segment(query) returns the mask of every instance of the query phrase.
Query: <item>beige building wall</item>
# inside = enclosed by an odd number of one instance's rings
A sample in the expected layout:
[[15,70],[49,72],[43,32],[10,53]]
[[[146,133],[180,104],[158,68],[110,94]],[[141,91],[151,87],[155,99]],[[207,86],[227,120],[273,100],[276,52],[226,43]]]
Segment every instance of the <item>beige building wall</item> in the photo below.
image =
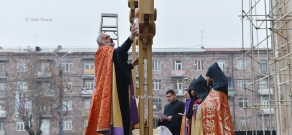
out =
[[[167,102],[165,94],[168,89],[175,89],[177,93],[178,99],[184,101],[182,92],[185,87],[182,83],[182,87],[175,87],[185,78],[195,79],[201,75],[204,77],[209,66],[215,62],[219,62],[224,63],[223,69],[225,74],[230,80],[230,85],[228,98],[233,120],[235,126],[235,130],[241,130],[245,129],[244,123],[246,123],[248,129],[252,129],[251,124],[252,120],[257,120],[257,129],[262,129],[261,119],[263,115],[262,115],[257,111],[245,111],[243,107],[244,89],[242,88],[240,80],[244,79],[244,75],[248,77],[252,75],[249,67],[242,71],[238,59],[242,54],[241,49],[237,49],[223,48],[219,49],[213,48],[206,48],[180,49],[167,48],[163,49],[153,49],[153,61],[160,61],[160,70],[156,71],[153,71],[153,80],[161,80],[158,84],[157,90],[152,90],[154,91],[153,95],[159,99],[155,101],[155,112],[162,112]],[[86,66],[94,63],[95,49],[74,49],[74,53],[66,56],[64,62],[72,64],[69,72],[65,72],[64,76],[70,79],[72,86],[72,90],[64,92],[64,101],[72,101],[72,109],[64,116],[64,120],[68,121],[72,121],[72,129],[63,131],[69,135],[79,135],[84,133],[86,128],[86,122],[89,108],[87,106],[91,98],[92,89],[85,90],[81,90],[94,81],[92,69],[86,69]],[[16,131],[16,122],[20,121],[20,119],[14,115],[7,117],[0,117],[0,124],[3,123],[3,130],[6,135],[26,135],[26,131]],[[12,55],[17,52],[3,49],[4,50],[0,50],[0,65],[4,65],[4,70],[0,70],[0,84],[4,83],[8,80],[4,78],[9,76],[9,58],[5,59],[5,56]],[[50,118],[46,118],[49,122],[50,134],[58,134],[58,117]],[[38,53],[44,58],[53,59],[54,62],[58,62],[55,56],[44,51]],[[178,73],[173,67],[173,61],[180,61],[182,67]],[[246,92],[247,106],[251,105],[253,103],[251,93]],[[202,61],[202,66],[196,71],[196,61]],[[273,127],[265,127],[266,129],[270,128],[275,129],[275,123],[274,114],[272,114],[273,124],[272,122]],[[65,54],[67,49],[62,49],[58,54],[61,56]],[[264,58],[265,51],[259,50]],[[247,67],[251,64],[247,59],[246,63]],[[253,98],[259,99],[259,95]],[[147,109],[144,110],[147,117]],[[267,117],[266,113],[263,117]],[[5,100],[0,98],[0,101]],[[129,57],[131,59],[131,52]],[[0,125],[0,132],[1,130],[1,124]],[[258,86],[254,88],[258,89]]]

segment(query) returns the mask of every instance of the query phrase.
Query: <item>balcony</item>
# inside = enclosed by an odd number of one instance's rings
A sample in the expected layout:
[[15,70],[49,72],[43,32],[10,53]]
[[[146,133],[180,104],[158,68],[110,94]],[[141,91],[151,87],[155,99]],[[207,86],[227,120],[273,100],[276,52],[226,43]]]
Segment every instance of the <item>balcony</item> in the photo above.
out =
[[95,69],[84,69],[84,74],[87,75],[94,75],[95,71]]
[[37,76],[40,77],[51,77],[52,75],[53,74],[49,72],[45,72],[39,71],[41,72],[38,72]]
[[81,97],[91,97],[93,93],[94,90],[82,90],[81,93]]
[[93,79],[94,77],[95,69],[84,69],[84,72],[82,76],[83,79]]
[[172,70],[171,73],[171,77],[185,77],[185,70]]
[[182,89],[178,89],[174,90],[177,96],[184,96],[184,93]]
[[7,113],[6,110],[0,109],[0,118],[6,118],[7,117]]
[[274,94],[273,91],[274,93],[273,89],[265,88],[260,88],[258,91],[258,93],[262,94],[260,95],[265,95]]
[[48,113],[43,115],[42,116],[42,117],[47,118],[51,118],[52,116],[52,114]]
[[271,108],[271,111],[269,107],[262,107],[261,109],[260,107],[259,114],[274,114],[275,112],[273,108]]
[[81,114],[81,116],[86,117],[89,115],[89,110],[83,110]]

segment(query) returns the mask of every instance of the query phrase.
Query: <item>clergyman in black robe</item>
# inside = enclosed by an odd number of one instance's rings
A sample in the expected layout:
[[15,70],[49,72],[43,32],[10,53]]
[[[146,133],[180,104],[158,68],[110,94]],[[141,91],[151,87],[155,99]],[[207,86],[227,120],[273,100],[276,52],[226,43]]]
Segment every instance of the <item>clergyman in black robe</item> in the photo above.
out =
[[185,107],[184,103],[178,100],[177,100],[175,92],[172,90],[168,90],[166,93],[167,98],[169,102],[170,103],[166,105],[164,109],[164,115],[165,115],[169,118],[165,119],[160,119],[158,125],[158,126],[162,125],[167,127],[171,132],[174,135],[180,135],[180,130],[181,126],[182,116],[178,114],[180,113],[183,114],[185,109]]

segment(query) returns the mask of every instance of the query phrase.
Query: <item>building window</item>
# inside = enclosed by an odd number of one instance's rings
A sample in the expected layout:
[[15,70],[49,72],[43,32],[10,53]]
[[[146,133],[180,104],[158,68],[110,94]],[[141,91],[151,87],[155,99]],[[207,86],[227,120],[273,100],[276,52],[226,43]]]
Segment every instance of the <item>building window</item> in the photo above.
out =
[[266,72],[267,70],[267,60],[260,60],[260,69],[262,72]]
[[238,70],[242,70],[247,69],[247,65],[245,60],[237,60],[237,68]]
[[23,113],[24,112],[31,114],[32,112],[32,101],[31,101],[27,99],[28,95],[24,92],[16,92],[15,97],[15,114]]
[[20,131],[25,131],[25,127],[24,122],[16,122],[16,125],[17,129],[15,130]]
[[225,61],[221,60],[217,61],[217,63],[220,68],[224,73],[225,69]]
[[239,107],[242,108],[247,107],[248,103],[248,101],[246,97],[244,101],[244,98],[239,98]]
[[49,83],[50,82],[43,82],[42,85],[43,90],[45,91],[45,95],[48,96],[53,96],[55,94],[55,90],[53,89],[55,89],[54,85]]
[[50,110],[50,106],[43,106],[43,111],[49,112]]
[[4,64],[6,63],[0,63],[0,72],[4,72],[5,70],[5,65]]
[[233,89],[233,82],[232,77],[227,77],[228,83],[228,89]]
[[4,131],[4,123],[2,122],[0,122],[0,131]]
[[70,72],[72,67],[72,63],[63,63],[63,66],[64,72]]
[[85,99],[84,102],[84,109],[90,109],[90,103],[91,105],[90,101],[92,100],[88,99]]
[[94,64],[92,63],[89,63],[85,64],[85,69],[94,69]]
[[40,135],[50,135],[50,124],[49,120],[42,120],[41,127],[42,134]]
[[263,123],[266,123],[266,128],[269,129],[270,129],[270,117],[268,116],[265,117],[265,122]]
[[267,89],[268,87],[268,79],[266,78],[264,79],[263,79],[259,81],[260,89]]
[[6,95],[5,87],[5,83],[0,83],[0,97],[5,97]]
[[181,80],[175,80],[174,83],[174,89],[181,90],[183,89],[183,81]]
[[[4,110],[5,108],[5,101],[0,101],[0,110]],[[2,115],[1,112],[0,115]],[[1,123],[1,122],[0,121],[0,123]]]
[[28,89],[27,84],[26,82],[18,82],[17,86],[18,84],[18,90],[27,90]]
[[153,108],[154,110],[158,110],[161,109],[161,99],[159,98],[154,98],[153,101]]
[[182,61],[176,60],[177,61],[173,61],[173,70],[182,70]]
[[20,72],[27,72],[27,67],[26,62],[17,62],[17,71]]
[[84,85],[86,90],[94,90],[94,80],[85,80],[85,85]]
[[[67,102],[63,102],[63,105],[65,105],[65,106],[63,106],[63,110],[66,110],[66,107],[67,107],[68,110],[72,110],[72,101],[71,100]],[[65,106],[67,106],[65,107]]]
[[161,88],[161,80],[154,80],[152,81],[153,85],[152,83],[153,89],[154,90],[160,90]]
[[51,88],[50,83],[48,82],[41,82],[42,89],[45,90],[50,90]]
[[88,125],[88,120],[84,120],[84,128],[86,129]]
[[237,80],[238,82],[238,87],[236,88],[240,89],[244,89],[244,85],[246,84],[246,80],[242,79]]
[[63,121],[63,130],[72,130],[72,121],[71,120],[69,121]]
[[265,105],[261,107],[265,108],[268,108],[270,106],[269,97],[263,97],[262,101],[262,105]]
[[64,84],[64,90],[67,91],[71,91],[72,89],[72,84],[74,83],[70,82],[68,82]]
[[1,92],[3,90],[5,90],[5,83],[0,83],[0,88]]
[[195,65],[194,63],[195,67],[195,70],[203,70],[203,60],[195,60]]
[[241,128],[245,128],[245,126],[249,126],[247,124],[247,118],[245,117],[240,117],[240,124]]
[[159,61],[153,61],[152,63],[152,67],[153,71],[160,71],[161,69],[161,62]]
[[42,72],[50,70],[49,69],[49,62],[41,62],[41,70]]

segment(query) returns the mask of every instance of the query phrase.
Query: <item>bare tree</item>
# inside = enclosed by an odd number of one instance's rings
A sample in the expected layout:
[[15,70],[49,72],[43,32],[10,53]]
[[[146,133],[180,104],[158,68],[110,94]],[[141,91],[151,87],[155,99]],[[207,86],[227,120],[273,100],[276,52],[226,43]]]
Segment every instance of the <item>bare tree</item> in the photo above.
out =
[[15,113],[24,124],[19,127],[23,130],[27,131],[29,135],[41,135],[43,131],[42,130],[42,126],[43,120],[48,119],[57,119],[58,99],[58,90],[63,89],[67,86],[63,84],[63,78],[58,76],[58,69],[54,60],[52,59],[48,59],[48,56],[42,56],[35,52],[28,51],[23,53],[15,53],[10,56],[9,64],[10,70],[8,77],[9,92],[12,97],[13,102],[8,103],[14,103],[14,105],[6,105],[11,107],[8,109],[11,114]]

